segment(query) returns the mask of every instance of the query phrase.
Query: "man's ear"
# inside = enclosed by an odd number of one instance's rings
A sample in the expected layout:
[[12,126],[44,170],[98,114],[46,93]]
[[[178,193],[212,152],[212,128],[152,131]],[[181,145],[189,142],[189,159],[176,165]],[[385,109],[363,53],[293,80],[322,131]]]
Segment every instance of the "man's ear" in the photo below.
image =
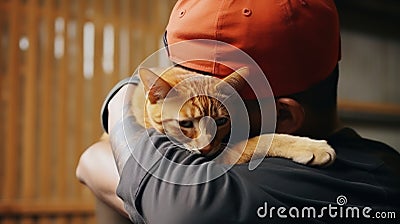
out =
[[295,100],[290,98],[280,98],[276,100],[277,118],[276,132],[279,133],[292,134],[298,131],[303,125],[305,118],[305,114],[303,106]]
[[216,89],[221,92],[229,95],[233,93],[230,92],[231,89],[225,84],[229,84],[234,90],[239,91],[248,83],[244,77],[245,77],[249,75],[249,68],[247,67],[243,67],[233,72],[229,75],[224,78],[221,82],[216,85]]
[[148,98],[151,103],[151,104],[155,104],[158,100],[164,99],[172,88],[167,82],[149,69],[145,68],[140,68],[139,71],[139,75],[141,80],[148,95]]
[[233,72],[228,76],[223,79],[223,81],[227,82],[230,85],[237,91],[239,91],[247,83],[244,77],[248,76],[249,74],[249,68],[247,67],[243,67]]

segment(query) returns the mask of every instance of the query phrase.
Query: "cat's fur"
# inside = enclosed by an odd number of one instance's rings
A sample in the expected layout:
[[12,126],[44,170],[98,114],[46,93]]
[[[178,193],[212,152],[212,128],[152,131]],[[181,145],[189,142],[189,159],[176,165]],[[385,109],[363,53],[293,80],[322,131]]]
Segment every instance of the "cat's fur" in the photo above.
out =
[[[313,165],[326,165],[332,163],[336,156],[334,151],[325,141],[315,140],[309,138],[293,136],[284,134],[265,134],[225,147],[223,140],[231,131],[231,121],[228,111],[221,101],[225,96],[220,84],[210,77],[177,67],[166,70],[154,72],[149,69],[141,68],[139,72],[141,83],[135,90],[132,100],[132,109],[138,123],[147,128],[152,127],[158,131],[172,137],[179,142],[184,144],[188,150],[208,156],[224,150],[218,161],[237,164],[249,162],[251,158],[258,158],[267,156],[287,158],[299,163]],[[249,72],[247,68],[242,68],[228,76],[222,81],[229,84],[235,89],[241,88],[244,80],[242,76]],[[218,96],[218,100],[209,96]]]

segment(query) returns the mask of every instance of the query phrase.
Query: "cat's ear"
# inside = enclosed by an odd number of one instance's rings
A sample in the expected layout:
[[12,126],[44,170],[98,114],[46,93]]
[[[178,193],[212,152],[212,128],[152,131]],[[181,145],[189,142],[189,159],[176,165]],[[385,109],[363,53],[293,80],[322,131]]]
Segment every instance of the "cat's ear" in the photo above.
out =
[[223,90],[223,86],[224,82],[230,85],[234,90],[238,91],[244,87],[247,83],[247,82],[244,77],[248,76],[249,74],[249,68],[247,67],[242,67],[224,78],[222,83],[218,84],[217,87],[218,88],[221,90]]
[[139,75],[144,87],[146,92],[148,96],[148,101],[149,99],[150,103],[154,104],[159,100],[164,99],[172,88],[167,82],[152,71],[150,69],[144,68],[140,68],[139,71]]

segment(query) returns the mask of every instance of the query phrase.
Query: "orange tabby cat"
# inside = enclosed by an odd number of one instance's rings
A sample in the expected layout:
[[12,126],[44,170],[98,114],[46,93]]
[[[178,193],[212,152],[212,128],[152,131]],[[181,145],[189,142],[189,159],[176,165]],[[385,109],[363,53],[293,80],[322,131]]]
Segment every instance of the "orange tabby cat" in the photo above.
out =
[[227,83],[236,89],[240,88],[244,80],[242,77],[248,73],[247,67],[240,69],[218,82],[213,78],[177,67],[173,67],[158,74],[149,69],[141,68],[139,74],[141,81],[132,98],[132,110],[139,124],[147,128],[152,127],[183,144],[188,150],[208,156],[224,151],[218,158],[222,162],[230,164],[239,164],[249,162],[251,158],[258,158],[267,156],[287,158],[299,163],[313,165],[326,165],[332,163],[336,156],[334,150],[325,142],[304,137],[300,137],[283,134],[264,134],[227,147],[222,141],[231,132],[231,121],[228,111],[222,101],[228,97],[221,89],[222,83]]

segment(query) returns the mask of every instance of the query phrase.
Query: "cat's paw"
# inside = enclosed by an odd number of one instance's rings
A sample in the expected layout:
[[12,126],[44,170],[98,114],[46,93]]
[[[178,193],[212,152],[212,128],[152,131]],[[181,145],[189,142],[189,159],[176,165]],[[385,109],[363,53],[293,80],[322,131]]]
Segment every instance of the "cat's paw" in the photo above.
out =
[[293,153],[291,159],[296,162],[302,164],[316,166],[328,166],[332,164],[336,158],[336,154],[333,148],[324,140],[318,140],[308,139],[301,144],[297,145],[296,149],[292,151]]

